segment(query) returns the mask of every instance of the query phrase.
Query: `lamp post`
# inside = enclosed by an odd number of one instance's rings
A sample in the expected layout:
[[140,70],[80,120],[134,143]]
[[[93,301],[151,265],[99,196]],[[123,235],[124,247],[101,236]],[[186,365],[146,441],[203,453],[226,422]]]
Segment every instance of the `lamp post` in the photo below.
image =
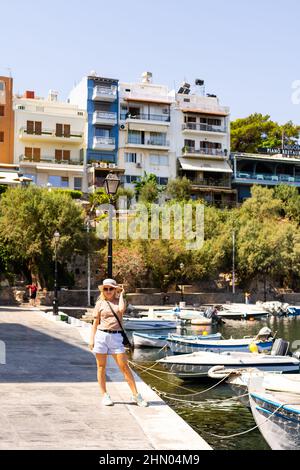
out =
[[55,255],[55,267],[54,286],[54,290],[53,309],[53,314],[57,316],[58,314],[58,293],[57,278],[58,273],[57,256],[57,250],[60,239],[60,234],[56,229],[56,231],[54,234]]
[[181,301],[184,302],[184,292],[183,277],[185,266],[182,262],[180,265],[181,277]]
[[110,202],[109,205],[109,228],[108,251],[108,277],[111,278],[113,277],[113,206],[114,202],[113,198],[116,194],[120,185],[120,180],[116,174],[109,173],[105,180],[105,189],[109,197]]

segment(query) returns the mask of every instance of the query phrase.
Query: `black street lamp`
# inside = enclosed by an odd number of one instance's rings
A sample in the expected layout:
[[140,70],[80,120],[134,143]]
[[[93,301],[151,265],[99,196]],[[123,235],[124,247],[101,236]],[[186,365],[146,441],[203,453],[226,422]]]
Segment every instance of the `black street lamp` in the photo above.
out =
[[117,192],[119,188],[121,182],[117,175],[109,172],[105,180],[105,189],[108,195],[110,200],[109,211],[109,228],[108,251],[108,277],[113,279],[113,211],[114,199],[113,199]]
[[58,245],[60,241],[60,234],[57,230],[54,234],[55,257],[55,269],[54,286],[54,290],[53,309],[53,314],[57,316],[58,314],[59,309],[58,302],[58,293],[57,278],[58,272],[57,257],[57,253]]
[[184,272],[185,266],[182,262],[180,265],[181,275],[181,301],[184,302],[184,283],[183,285],[184,279]]

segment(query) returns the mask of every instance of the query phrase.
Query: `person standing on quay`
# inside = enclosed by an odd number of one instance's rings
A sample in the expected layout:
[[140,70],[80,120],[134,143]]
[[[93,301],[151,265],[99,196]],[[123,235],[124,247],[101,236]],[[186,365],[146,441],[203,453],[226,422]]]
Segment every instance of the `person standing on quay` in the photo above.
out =
[[31,285],[25,286],[29,289],[30,295],[30,305],[35,307],[36,305],[36,301],[38,290],[37,284],[33,283]]
[[133,374],[128,364],[128,360],[123,341],[120,325],[117,319],[118,318],[121,324],[126,308],[124,297],[124,289],[119,287],[116,281],[109,278],[103,282],[103,285],[99,287],[101,294],[96,304],[93,315],[94,320],[90,342],[90,349],[96,356],[98,375],[98,381],[103,399],[102,400],[103,406],[113,406],[114,404],[110,396],[107,392],[106,383],[106,371],[107,357],[112,356],[123,374],[132,392],[132,401],[141,407],[146,407],[149,405],[138,392]]

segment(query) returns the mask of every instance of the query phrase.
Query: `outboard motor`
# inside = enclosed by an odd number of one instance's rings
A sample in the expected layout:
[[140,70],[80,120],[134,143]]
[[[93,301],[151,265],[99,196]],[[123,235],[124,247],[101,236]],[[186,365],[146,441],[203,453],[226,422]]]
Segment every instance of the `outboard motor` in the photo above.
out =
[[289,350],[290,343],[282,339],[277,339],[274,343],[271,353],[272,356],[285,356],[288,354]]

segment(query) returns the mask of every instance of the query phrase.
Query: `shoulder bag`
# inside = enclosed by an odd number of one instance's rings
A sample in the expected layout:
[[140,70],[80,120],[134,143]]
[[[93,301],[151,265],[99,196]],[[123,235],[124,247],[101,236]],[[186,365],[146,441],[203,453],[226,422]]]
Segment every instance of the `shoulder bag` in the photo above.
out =
[[109,302],[107,300],[107,303],[114,316],[118,322],[119,325],[121,329],[121,333],[123,338],[123,345],[127,348],[131,350],[133,350],[133,346],[130,341],[119,319],[116,313]]

